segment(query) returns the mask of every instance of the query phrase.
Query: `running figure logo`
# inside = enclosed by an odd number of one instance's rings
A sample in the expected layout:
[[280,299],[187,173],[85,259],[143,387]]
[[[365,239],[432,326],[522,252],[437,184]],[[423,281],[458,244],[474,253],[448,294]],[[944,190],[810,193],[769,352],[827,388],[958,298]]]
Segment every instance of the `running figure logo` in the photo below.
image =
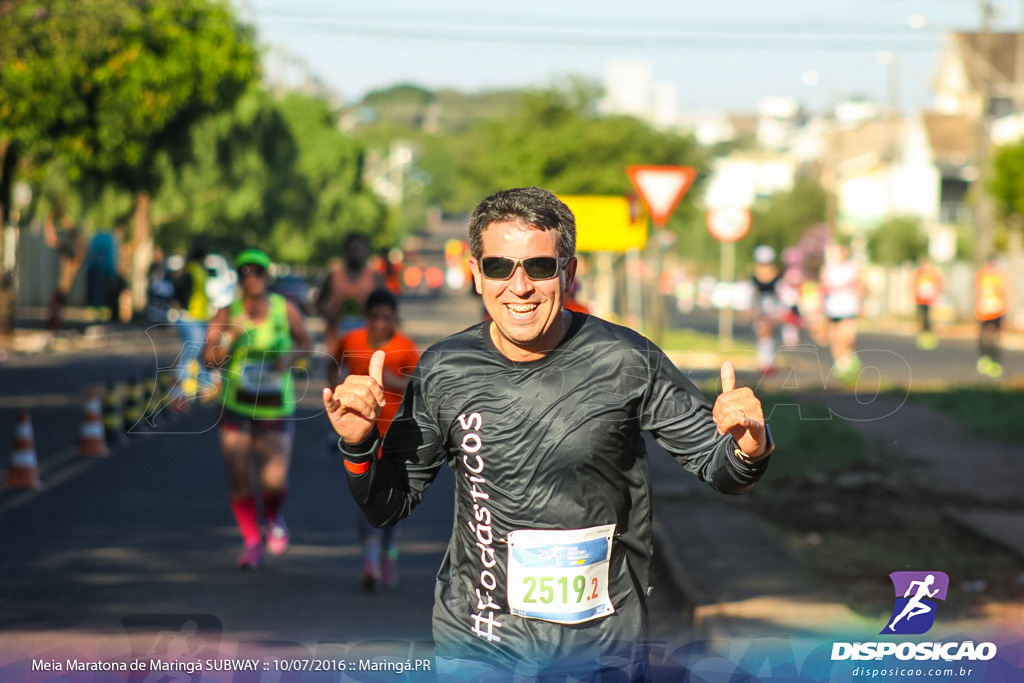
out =
[[928,631],[934,623],[937,604],[934,600],[945,600],[950,578],[942,571],[898,571],[890,574],[895,593],[895,603],[890,621],[880,634],[922,634]]

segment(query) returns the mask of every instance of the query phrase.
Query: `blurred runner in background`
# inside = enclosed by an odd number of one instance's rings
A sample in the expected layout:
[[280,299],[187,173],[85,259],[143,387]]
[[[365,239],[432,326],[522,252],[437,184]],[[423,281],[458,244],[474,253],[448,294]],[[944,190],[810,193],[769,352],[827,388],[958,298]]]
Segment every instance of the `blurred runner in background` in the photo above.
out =
[[351,233],[345,238],[343,259],[332,259],[330,271],[321,286],[318,301],[318,311],[324,318],[326,323],[324,344],[327,350],[333,348],[337,340],[349,332],[365,325],[363,306],[371,292],[385,285],[383,276],[369,267],[370,245],[368,237],[361,233]]
[[979,373],[995,378],[1001,377],[1003,372],[1001,361],[1000,335],[1002,324],[1008,308],[1008,276],[996,263],[995,255],[991,255],[977,272],[975,278],[975,315],[980,324],[979,337],[979,358],[977,362],[977,369]]
[[200,394],[208,394],[212,387],[211,377],[200,361],[207,338],[208,322],[211,316],[211,304],[206,287],[208,272],[204,262],[207,255],[206,245],[195,241],[190,247],[184,264],[175,282],[176,317],[175,321],[182,343],[182,349],[177,359],[178,377],[176,409],[183,409],[188,405],[188,401]]
[[856,352],[857,322],[864,294],[864,287],[859,265],[851,258],[849,245],[834,242],[826,251],[825,262],[822,268],[820,282],[823,294],[824,314],[829,322],[828,335],[835,369],[842,380],[849,381],[857,377],[861,368],[861,361]]
[[261,250],[247,249],[236,258],[241,294],[231,305],[218,310],[211,321],[203,358],[208,365],[221,367],[221,392],[224,409],[220,424],[220,439],[223,458],[227,467],[231,507],[244,542],[244,548],[236,563],[241,569],[257,569],[263,564],[263,548],[254,487],[253,455],[266,525],[266,550],[274,555],[281,555],[289,545],[289,534],[282,512],[288,492],[288,478],[294,435],[295,390],[291,370],[297,360],[311,350],[312,342],[301,313],[295,305],[279,295],[267,292],[271,259]]
[[[419,359],[419,353],[413,340],[398,331],[398,300],[387,288],[372,291],[365,304],[366,327],[352,331],[337,341],[330,353],[338,363],[328,365],[328,377],[331,387],[338,385],[347,374],[368,375],[370,359],[377,348],[384,351],[383,381],[386,403],[377,422],[378,430],[383,438],[400,406],[409,376]],[[394,526],[382,530],[371,527],[360,510],[358,516],[359,536],[363,547],[364,561],[361,584],[365,592],[375,592],[382,587],[391,588],[397,585],[397,566],[398,550],[394,540]],[[331,449],[336,448],[336,437]]]
[[767,245],[760,245],[753,250],[754,271],[751,277],[754,297],[752,326],[756,337],[756,369],[766,376],[771,376],[777,371],[773,363],[776,350],[775,330],[781,323],[785,310],[780,298],[780,287],[782,278],[777,267],[775,250]]
[[941,270],[936,266],[926,256],[920,258],[914,273],[913,282],[914,296],[920,323],[920,330],[917,340],[917,347],[924,350],[931,350],[938,347],[938,338],[932,330],[931,317],[931,307],[937,303],[941,294],[943,286],[943,276]]

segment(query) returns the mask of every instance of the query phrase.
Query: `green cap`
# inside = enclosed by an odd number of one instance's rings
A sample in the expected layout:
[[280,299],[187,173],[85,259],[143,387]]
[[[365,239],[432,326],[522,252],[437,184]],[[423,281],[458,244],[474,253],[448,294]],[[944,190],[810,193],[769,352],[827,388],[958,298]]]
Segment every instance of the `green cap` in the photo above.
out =
[[235,261],[235,267],[238,268],[244,265],[251,264],[258,265],[267,270],[271,268],[271,261],[268,255],[259,249],[252,248],[245,250],[238,254]]

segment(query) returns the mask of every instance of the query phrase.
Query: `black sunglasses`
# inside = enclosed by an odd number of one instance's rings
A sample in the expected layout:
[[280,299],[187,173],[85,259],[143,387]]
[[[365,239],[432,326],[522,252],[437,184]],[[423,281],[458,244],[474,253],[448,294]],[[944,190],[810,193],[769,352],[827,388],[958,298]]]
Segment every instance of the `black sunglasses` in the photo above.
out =
[[506,257],[485,257],[480,260],[481,272],[485,278],[495,280],[507,280],[511,278],[517,266],[522,266],[527,277],[531,280],[544,280],[554,278],[569,259],[545,256],[522,259],[514,259]]
[[240,278],[244,278],[251,274],[260,277],[264,276],[267,271],[262,266],[251,264],[247,264],[238,268],[238,273]]

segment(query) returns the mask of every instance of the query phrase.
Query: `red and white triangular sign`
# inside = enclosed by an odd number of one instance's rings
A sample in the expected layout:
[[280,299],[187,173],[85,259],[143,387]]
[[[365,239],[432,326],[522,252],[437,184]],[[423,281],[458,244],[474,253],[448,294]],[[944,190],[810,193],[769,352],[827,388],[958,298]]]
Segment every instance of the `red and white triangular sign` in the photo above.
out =
[[695,168],[682,166],[631,165],[627,167],[627,173],[634,187],[646,206],[653,222],[659,226],[664,226],[679,202],[695,179],[696,173]]

